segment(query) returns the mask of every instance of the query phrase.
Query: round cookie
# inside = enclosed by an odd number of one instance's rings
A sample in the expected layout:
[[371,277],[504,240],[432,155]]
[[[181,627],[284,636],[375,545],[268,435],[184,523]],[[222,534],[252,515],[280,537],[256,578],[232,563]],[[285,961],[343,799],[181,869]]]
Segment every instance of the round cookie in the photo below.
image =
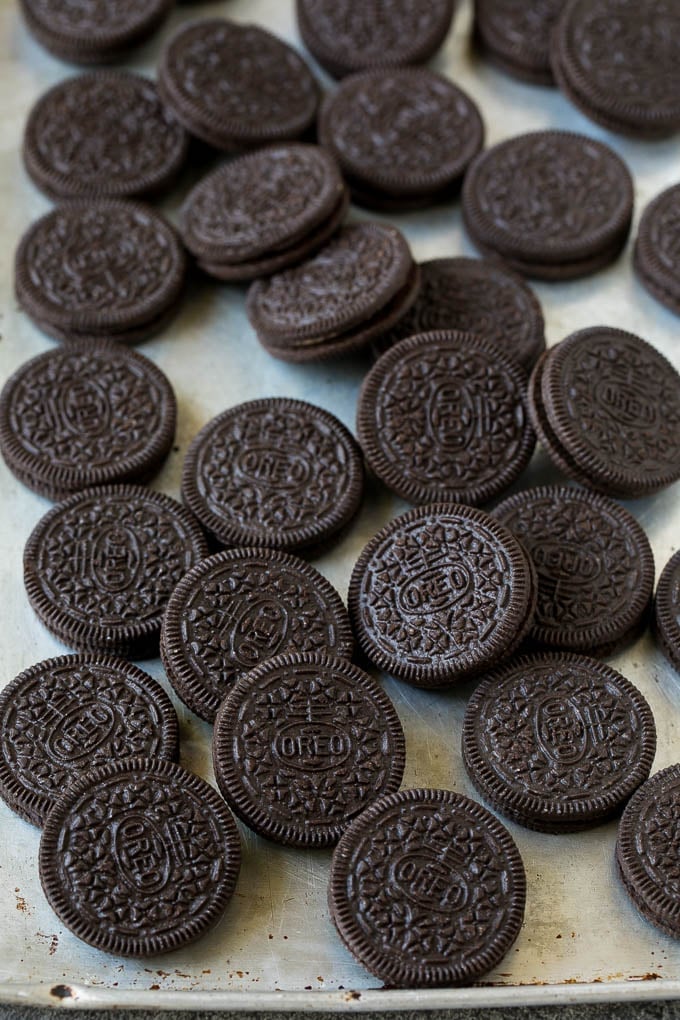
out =
[[548,486],[524,490],[510,497],[495,508],[492,514],[514,533],[532,558],[538,577],[538,601],[529,639],[547,648],[578,651],[604,657],[638,634],[646,624],[652,597],[654,578],[654,558],[648,538],[636,520],[625,508],[605,497],[573,487]]
[[157,656],[162,617],[170,595],[183,575],[208,553],[202,531],[190,512],[168,496],[134,485],[119,485],[87,490],[59,503],[40,520],[29,537],[24,553],[24,581],[29,601],[46,627],[61,641],[83,651],[109,652],[132,658]]
[[657,196],[646,208],[641,219],[633,253],[633,264],[637,277],[652,295],[676,314],[680,316],[680,185],[675,185]]
[[514,652],[530,628],[536,601],[535,574],[527,555],[513,535],[489,515],[475,508],[453,504],[429,504],[399,516],[378,532],[366,545],[352,571],[348,599],[350,616],[360,648],[375,666],[397,678],[421,687],[447,686],[483,671]]
[[222,545],[271,547],[290,551],[318,546],[336,535],[354,518],[362,501],[364,477],[363,462],[357,442],[339,420],[326,411],[305,402],[284,398],[266,398],[234,406],[212,420],[199,432],[188,449],[183,468],[182,499],[214,539]]
[[146,758],[128,758],[90,770],[69,786],[48,815],[40,844],[39,859],[40,880],[48,902],[63,924],[84,942],[116,956],[145,957],[170,952],[194,941],[218,923],[234,890],[241,862],[240,838],[233,817],[217,792],[202,779],[174,763]]
[[551,61],[555,77],[566,96],[590,118],[610,130],[646,139],[667,136],[680,129],[680,11],[674,0],[648,0],[642,5],[634,0],[568,0],[556,25],[551,47]]
[[319,96],[318,87],[309,69],[298,53],[280,39],[256,25],[243,25],[225,19],[213,18],[192,22],[179,28],[163,49],[159,71],[159,89],[162,97],[191,134],[220,149],[251,147],[302,136],[314,124]]
[[322,66],[335,78],[373,67],[386,67],[424,63],[439,49],[449,31],[454,11],[454,0],[432,0],[426,5],[418,0],[311,0],[297,0],[296,10],[299,31],[306,46]]
[[427,69],[399,68],[366,72],[346,78],[322,103],[318,128],[320,141],[336,158],[358,203],[380,208],[385,201],[393,201],[397,207],[421,206],[451,196],[458,188],[467,167],[483,146],[484,128],[477,106],[466,94],[446,78]]
[[473,242],[483,252],[499,255],[520,273],[547,279],[568,279],[593,272],[614,260],[625,245],[631,222],[633,206],[633,186],[630,174],[622,160],[606,145],[581,135],[558,131],[537,131],[504,141],[480,154],[469,169],[463,186],[463,214],[466,228]]
[[182,579],[170,597],[163,621],[161,637],[161,656],[169,681],[183,702],[203,719],[212,722],[223,699],[240,677],[269,659],[280,654],[321,652],[341,658],[351,658],[355,645],[346,609],[339,595],[328,581],[309,564],[299,558],[270,549],[245,549],[229,550],[203,560]]
[[7,381],[0,395],[0,450],[9,468],[23,483],[48,498],[58,500],[91,486],[120,482],[148,480],[159,469],[172,447],[176,420],[176,398],[167,377],[148,359],[115,343],[106,341],[75,342],[41,355],[23,364]]
[[564,0],[532,0],[528,3],[524,0],[475,0],[474,36],[476,44],[484,56],[495,65],[512,76],[536,85],[551,85],[555,84],[550,62],[550,39],[556,21],[564,6]]
[[511,485],[529,463],[536,441],[526,408],[526,377],[523,370],[491,343],[472,335],[450,330],[421,334],[405,339],[381,356],[363,381],[357,408],[357,435],[369,468],[392,490],[412,503],[457,502],[472,505],[487,502]]
[[472,782],[492,807],[524,827],[549,832],[570,832],[599,823],[616,813],[640,784],[648,777],[656,749],[656,731],[651,709],[640,691],[611,667],[587,657],[564,653],[520,657],[485,677],[468,702],[463,727],[463,761]]
[[188,135],[176,119],[161,103],[154,83],[130,71],[117,69],[78,76],[60,82],[44,93],[31,110],[24,133],[23,148],[24,166],[35,184],[51,198],[132,197],[155,193],[170,184],[185,162],[188,146]]
[[362,964],[390,987],[420,987],[474,983],[501,961],[520,932],[525,908],[526,880],[520,852],[505,827],[481,805],[461,795],[447,790],[412,789],[378,799],[345,832],[333,854],[328,896],[331,917],[346,948]]
[[654,625],[655,635],[663,653],[676,670],[680,673],[680,550],[667,562],[660,576],[656,591]]
[[214,771],[221,793],[243,822],[262,836],[287,846],[320,848],[334,845],[348,824],[379,796],[398,790],[406,763],[403,729],[393,705],[375,680],[346,660],[318,655],[279,655],[239,679],[221,705],[215,721],[213,748]]
[[177,760],[179,745],[177,718],[171,701],[158,683],[140,669],[124,660],[106,656],[64,656],[38,663],[20,674],[0,693],[0,795],[14,811],[34,825],[42,826],[50,810],[68,784],[88,769],[124,757],[137,756]]

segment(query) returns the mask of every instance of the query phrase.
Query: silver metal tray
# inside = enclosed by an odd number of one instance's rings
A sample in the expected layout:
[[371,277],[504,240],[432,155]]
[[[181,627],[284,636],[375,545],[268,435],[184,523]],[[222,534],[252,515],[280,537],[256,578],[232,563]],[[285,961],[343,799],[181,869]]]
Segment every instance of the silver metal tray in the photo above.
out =
[[[526,921],[515,947],[482,985],[467,989],[386,991],[343,949],[328,918],[325,893],[330,853],[285,851],[243,830],[244,864],[234,899],[218,929],[189,949],[143,962],[123,961],[90,949],[61,927],[41,893],[36,861],[40,833],[0,803],[0,1002],[65,1005],[237,1009],[412,1009],[667,997],[680,997],[680,946],[642,921],[619,887],[613,866],[614,823],[577,835],[547,836],[509,825],[524,857],[529,883]],[[171,377],[181,405],[177,447],[155,485],[177,496],[181,459],[191,437],[212,415],[240,401],[265,395],[295,395],[330,409],[352,428],[357,390],[367,365],[359,362],[290,367],[269,357],[258,344],[245,318],[243,290],[206,282],[196,284],[175,324],[142,348]],[[17,309],[12,295],[12,260],[16,242],[27,225],[50,206],[25,177],[19,155],[24,119],[35,97],[73,70],[48,56],[28,37],[12,0],[0,0],[0,98],[3,130],[0,136],[0,183],[4,224],[0,281],[0,370],[3,379],[22,362],[51,345]],[[527,130],[555,126],[605,138],[626,160],[635,174],[637,215],[653,195],[680,178],[680,141],[640,144],[608,135],[584,119],[555,91],[519,85],[477,61],[468,51],[471,5],[461,2],[452,34],[434,64],[466,88],[483,109],[490,143]],[[629,249],[616,266],[582,282],[536,286],[545,311],[550,344],[581,327],[605,322],[640,333],[680,367],[679,320],[656,304],[633,279]],[[0,684],[7,683],[23,668],[64,650],[36,621],[23,592],[21,562],[24,541],[49,504],[17,483],[0,462],[0,572],[3,596]],[[461,763],[459,743],[467,690],[429,694],[385,678],[406,730],[408,755],[405,785],[441,786],[472,794]],[[660,734],[655,770],[679,759],[680,681],[646,635],[613,664],[642,689],[652,705]],[[463,233],[458,204],[397,218],[419,259],[473,252]],[[371,535],[406,505],[369,485],[363,513],[348,538],[316,564],[344,594],[355,557]],[[220,0],[179,7],[161,37],[192,16],[222,15],[263,24],[298,46],[291,0]],[[674,550],[680,531],[679,486],[630,506],[652,539],[658,572]],[[210,729],[176,702],[181,724],[182,763],[210,780]],[[524,486],[557,479],[556,474],[539,450],[522,482]],[[161,44],[156,39],[130,65],[152,74]],[[166,207],[172,216],[192,181],[189,172]],[[160,662],[142,664],[162,679]]]

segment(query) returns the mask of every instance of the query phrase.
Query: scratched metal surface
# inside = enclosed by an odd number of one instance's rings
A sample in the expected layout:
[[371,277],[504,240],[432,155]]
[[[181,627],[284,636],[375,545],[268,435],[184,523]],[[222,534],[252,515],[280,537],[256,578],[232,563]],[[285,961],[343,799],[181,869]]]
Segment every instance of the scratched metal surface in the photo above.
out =
[[[547,836],[509,826],[524,856],[529,882],[526,922],[514,948],[481,988],[424,992],[378,992],[375,981],[341,946],[327,915],[325,887],[330,853],[285,851],[243,830],[244,864],[234,899],[218,929],[188,950],[140,963],[115,959],[84,946],[59,924],[41,893],[36,864],[39,833],[0,803],[0,999],[17,1002],[188,1008],[310,1009],[435,1008],[680,995],[680,947],[645,924],[630,905],[616,882],[613,863],[614,823],[579,835]],[[178,392],[180,411],[177,447],[156,485],[177,496],[181,458],[189,440],[208,418],[238,401],[265,395],[295,395],[327,407],[352,427],[356,394],[367,363],[359,361],[313,367],[286,366],[265,355],[246,321],[241,289],[198,283],[174,325],[142,349],[168,373]],[[4,128],[0,137],[3,233],[0,305],[0,368],[3,378],[24,360],[49,348],[51,343],[16,309],[12,294],[12,261],[15,244],[27,225],[50,206],[22,172],[19,151],[23,123],[33,99],[71,70],[46,54],[26,35],[12,0],[0,0],[0,103]],[[470,91],[484,113],[490,143],[531,128],[558,126],[605,138],[625,158],[636,176],[637,216],[651,197],[680,176],[680,142],[638,144],[607,136],[575,112],[558,94],[517,84],[473,60],[467,50],[470,8],[462,3],[453,32],[435,64]],[[573,330],[601,322],[625,327],[651,340],[680,368],[679,320],[652,301],[633,279],[629,248],[617,266],[583,282],[536,286],[545,310],[550,344]],[[0,463],[0,569],[3,597],[0,683],[9,682],[23,667],[64,650],[36,621],[22,590],[21,557],[24,540],[49,504],[20,486]],[[433,695],[384,679],[407,731],[408,758],[405,785],[441,786],[472,794],[461,764],[459,741],[467,689]],[[646,637],[612,662],[649,697],[658,724],[659,744],[655,770],[677,760],[680,681]],[[462,231],[459,207],[454,205],[398,218],[418,258],[473,253]],[[405,505],[370,486],[362,515],[348,538],[316,564],[344,594],[352,565],[367,538]],[[162,36],[188,17],[219,13],[263,23],[297,45],[291,0],[220,0],[178,9]],[[679,486],[631,507],[652,540],[658,571],[678,544]],[[183,764],[210,779],[210,730],[179,704]],[[527,486],[558,478],[540,452],[521,482]],[[155,40],[129,65],[152,72],[160,44]],[[193,180],[190,171],[166,206],[171,216]],[[164,679],[159,661],[145,664],[154,677]]]

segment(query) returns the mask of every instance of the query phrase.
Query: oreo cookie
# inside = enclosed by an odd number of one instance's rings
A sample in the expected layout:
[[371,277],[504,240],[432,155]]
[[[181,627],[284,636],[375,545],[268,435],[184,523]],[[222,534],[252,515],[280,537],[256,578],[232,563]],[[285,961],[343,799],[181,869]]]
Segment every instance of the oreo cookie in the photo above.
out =
[[463,218],[470,238],[481,252],[500,256],[521,274],[547,280],[565,280],[593,273],[614,261],[623,249],[630,229],[633,209],[633,185],[630,173],[621,159],[606,145],[581,135],[558,131],[537,131],[501,142],[476,158],[466,176],[463,189]]
[[261,343],[270,354],[287,361],[304,362],[342,355],[365,347],[373,338],[394,326],[415,301],[419,286],[419,272],[404,236],[393,226],[363,222],[346,226],[312,258],[293,268],[252,284],[248,293],[246,306],[249,319]]
[[49,89],[35,104],[26,123],[23,145],[24,166],[35,184],[52,199],[71,198],[133,197],[156,193],[171,183],[185,162],[188,148],[188,134],[161,102],[154,83],[130,71],[111,70],[65,79]]
[[353,568],[348,597],[350,617],[359,646],[373,665],[397,678],[421,687],[449,686],[481,672],[514,653],[531,627],[536,601],[536,578],[528,556],[512,533],[482,510],[454,504],[429,504],[395,518],[370,540]]
[[665,565],[658,582],[655,598],[654,631],[656,639],[664,655],[675,669],[680,673],[680,552],[676,552]]
[[80,650],[119,654],[132,658],[157,656],[162,617],[170,595],[183,575],[208,554],[205,539],[192,514],[169,497],[131,484],[88,489],[58,504],[39,521],[29,538],[24,551],[24,581],[29,601],[46,627],[61,641]]
[[413,336],[398,343],[379,358],[363,382],[357,406],[357,435],[369,467],[387,486],[403,498],[415,503],[458,502],[472,505],[487,502],[508,487],[528,465],[536,442],[526,407],[526,377],[521,368],[494,345],[467,333],[440,331]]
[[237,158],[208,175],[191,191],[182,209],[182,238],[204,271],[218,278],[232,281],[249,280],[278,271],[304,260],[325,244],[339,226],[346,212],[348,201],[346,188],[334,160],[319,146],[290,144],[269,147]]
[[150,360],[111,341],[75,342],[27,361],[9,378],[0,395],[0,450],[9,468],[21,482],[50,499],[58,500],[83,489],[103,484],[149,480],[161,467],[173,444],[176,419],[176,398],[167,377]]
[[230,806],[246,825],[264,837],[288,846],[321,848],[334,845],[348,824],[378,797],[398,790],[404,770],[405,753],[403,729],[392,703],[373,678],[345,660],[316,655],[297,655],[275,657],[238,680],[223,702],[216,717],[213,750],[214,769],[219,788]]
[[182,579],[171,596],[164,616],[161,637],[161,656],[169,681],[183,702],[202,718],[212,723],[220,704],[240,677],[269,659],[284,653],[322,653],[348,659],[352,656],[354,641],[347,613],[340,597],[330,583],[308,563],[296,557],[270,549],[246,549],[229,550],[203,560]]
[[337,78],[363,69],[425,63],[440,47],[449,31],[454,11],[454,0],[431,0],[425,7],[420,0],[392,0],[388,5],[382,0],[297,0],[297,18],[299,31],[306,46],[328,73]]
[[171,701],[158,683],[140,669],[124,660],[106,656],[63,656],[38,663],[20,674],[0,693],[0,795],[13,810],[34,825],[42,826],[50,810],[68,785],[90,768],[131,756],[177,760],[179,747],[177,718]]
[[670,363],[653,347],[635,335],[607,326],[598,326],[576,332],[548,351],[534,367],[529,388],[529,410],[539,439],[558,468],[585,486],[622,499],[642,497],[663,489],[680,477],[680,377]]
[[315,548],[335,537],[357,514],[362,500],[364,479],[363,461],[357,443],[341,422],[327,411],[305,402],[284,398],[266,398],[237,405],[214,418],[198,433],[187,451],[182,474],[182,499],[213,539],[221,545],[270,547],[290,551]]
[[651,709],[639,690],[609,666],[586,657],[565,653],[521,657],[485,677],[468,702],[463,727],[463,760],[471,780],[491,806],[522,826],[548,832],[570,832],[594,825],[616,814],[649,774],[656,749],[656,730]]
[[556,80],[567,97],[587,116],[609,130],[646,139],[666,136],[680,130],[680,11],[674,0],[647,0],[643,6],[634,0],[568,0],[556,25],[551,46],[551,63]]
[[478,108],[470,97],[446,78],[426,69],[400,68],[365,72],[345,79],[336,90],[326,96],[321,109],[318,128],[320,141],[337,159],[357,204],[379,209],[420,207],[449,198],[457,192],[468,165],[483,145],[484,127]]
[[344,945],[360,963],[390,987],[427,987],[469,984],[477,980],[499,963],[516,939],[522,925],[526,894],[526,877],[519,850],[505,827],[481,805],[449,790],[408,789],[376,800],[346,831],[333,854],[328,895],[330,914]]
[[641,219],[633,253],[633,266],[639,280],[654,297],[676,314],[680,314],[680,185],[675,185],[656,197],[646,208]]
[[646,625],[651,604],[654,579],[654,558],[648,538],[636,520],[625,508],[605,497],[573,487],[547,486],[524,490],[508,498],[493,511],[493,515],[514,533],[532,558],[538,578],[538,601],[529,640],[548,648],[585,652],[597,657],[606,657],[639,635]]
[[74,201],[58,207],[34,223],[23,236],[15,257],[15,287],[18,303],[41,329],[58,339],[69,340],[103,337],[123,342],[138,342],[155,332],[177,311],[185,280],[186,258],[176,232],[164,218],[148,206],[123,200]]
[[564,6],[564,0],[475,0],[474,36],[476,45],[484,57],[506,73],[532,84],[549,86],[555,84],[550,61],[550,40],[556,21]]
[[253,147],[267,143],[299,138],[314,125],[318,102],[318,86],[303,59],[282,40],[256,25],[244,25],[224,19],[212,18],[193,22],[181,27],[166,44],[161,57],[158,84],[163,99],[190,133],[217,148],[227,150]]
[[144,957],[170,952],[194,941],[218,923],[234,890],[240,868],[241,850],[237,826],[222,799],[207,782],[174,763],[146,758],[128,758],[90,770],[68,787],[49,813],[41,839],[39,857],[40,878],[46,898],[61,922],[80,939],[115,956]]

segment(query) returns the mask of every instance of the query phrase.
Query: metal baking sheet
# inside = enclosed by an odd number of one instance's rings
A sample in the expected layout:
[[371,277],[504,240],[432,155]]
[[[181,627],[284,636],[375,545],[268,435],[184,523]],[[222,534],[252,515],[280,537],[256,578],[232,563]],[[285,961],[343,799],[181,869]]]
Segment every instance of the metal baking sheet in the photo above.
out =
[[[613,858],[616,826],[612,823],[578,835],[547,836],[508,825],[524,856],[528,877],[527,918],[517,943],[484,984],[467,989],[385,991],[340,945],[328,916],[325,893],[330,853],[286,851],[242,829],[245,858],[235,897],[217,930],[188,949],[144,962],[123,961],[86,947],[60,925],[41,892],[36,863],[39,833],[0,803],[0,1001],[37,1004],[232,1009],[413,1009],[680,996],[680,946],[642,921],[617,884]],[[210,417],[236,402],[268,394],[305,398],[331,410],[352,428],[356,395],[368,362],[357,360],[317,366],[290,366],[270,358],[257,342],[244,314],[244,290],[207,281],[196,283],[174,325],[141,349],[172,378],[181,407],[177,445],[155,486],[177,496],[181,461],[189,440]],[[25,177],[19,157],[23,123],[34,98],[73,70],[47,55],[26,33],[13,0],[0,0],[0,99],[3,129],[0,139],[0,181],[3,227],[0,315],[0,369],[3,379],[22,362],[52,345],[17,309],[12,292],[12,255],[23,229],[50,206]],[[655,194],[680,178],[680,141],[641,144],[608,135],[584,119],[555,91],[518,84],[476,60],[467,47],[472,5],[461,1],[452,33],[434,64],[469,91],[483,110],[489,144],[530,129],[560,126],[606,139],[625,159],[635,175],[637,216]],[[629,248],[616,266],[583,281],[535,287],[543,305],[551,345],[579,327],[602,323],[623,327],[648,338],[680,368],[679,320],[654,302],[633,279]],[[64,650],[35,619],[23,592],[21,562],[24,540],[50,504],[22,487],[0,463],[0,572],[3,596],[0,684],[8,683],[21,669]],[[440,786],[472,794],[461,763],[459,741],[468,689],[429,694],[385,678],[385,688],[396,703],[407,736],[408,762],[404,785]],[[652,705],[660,735],[655,771],[679,759],[680,680],[646,636],[612,663],[643,690]],[[196,16],[220,15],[263,24],[298,46],[291,0],[221,0],[180,6],[159,38],[142,50],[129,65],[152,74],[162,41],[180,23]],[[396,218],[418,258],[474,253],[462,231],[459,205],[453,204]],[[344,595],[355,557],[373,533],[406,505],[369,484],[362,516],[339,547],[315,563]],[[651,538],[658,572],[674,550],[680,535],[678,485],[653,498],[629,504]],[[211,780],[209,728],[176,702],[181,724],[181,760],[186,766]],[[524,486],[558,479],[540,450],[522,480]],[[165,206],[171,217],[197,174],[190,170]],[[141,664],[164,681],[159,661]]]

